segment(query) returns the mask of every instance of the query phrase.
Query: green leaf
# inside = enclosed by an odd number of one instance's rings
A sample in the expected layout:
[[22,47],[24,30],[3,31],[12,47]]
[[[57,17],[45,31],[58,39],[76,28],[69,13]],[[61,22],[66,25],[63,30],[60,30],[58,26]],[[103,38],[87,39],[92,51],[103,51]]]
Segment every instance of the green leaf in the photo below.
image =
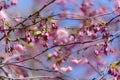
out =
[[41,34],[41,31],[36,31],[32,34],[35,36],[37,36]]
[[52,59],[52,54],[46,54],[45,56],[47,57],[47,61],[51,61]]

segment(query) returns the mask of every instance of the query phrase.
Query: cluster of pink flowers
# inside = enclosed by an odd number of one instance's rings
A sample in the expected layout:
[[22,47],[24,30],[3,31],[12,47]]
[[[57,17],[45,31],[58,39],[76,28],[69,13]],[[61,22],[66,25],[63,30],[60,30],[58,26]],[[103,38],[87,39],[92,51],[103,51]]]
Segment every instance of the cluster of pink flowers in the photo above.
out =
[[72,67],[71,66],[63,67],[58,68],[55,63],[54,65],[53,63],[52,69],[56,71],[60,71],[59,70],[63,72],[71,72],[72,71]]
[[115,69],[110,68],[108,72],[110,74],[115,77],[112,79],[115,80],[119,80],[120,79],[120,75],[119,71],[118,71]]
[[[51,65],[52,63],[52,66],[48,66],[46,67],[52,69],[52,70],[65,73],[68,72],[72,72],[75,66],[86,67],[88,70],[90,66],[92,67],[91,72],[100,72],[104,71],[104,67],[109,64],[104,60],[102,59],[106,56],[109,56],[110,53],[116,53],[114,52],[116,51],[112,50],[111,44],[114,34],[112,36],[110,35],[114,32],[110,31],[111,30],[115,27],[112,26],[118,22],[120,21],[118,20],[116,21],[112,19],[108,22],[107,23],[108,18],[104,17],[103,16],[104,13],[108,11],[107,7],[103,6],[97,8],[93,8],[93,2],[92,0],[86,1],[88,0],[83,0],[83,2],[79,4],[79,1],[75,0],[56,0],[55,2],[55,7],[58,3],[60,8],[61,5],[61,10],[56,16],[52,15],[53,17],[49,16],[47,17],[45,13],[43,16],[42,10],[30,15],[26,18],[21,17],[20,19],[16,18],[12,21],[7,15],[5,11],[7,9],[18,4],[18,0],[11,0],[7,3],[3,2],[6,0],[2,0],[4,1],[0,3],[0,24],[1,22],[0,29],[0,36],[4,35],[3,36],[4,40],[5,51],[4,51],[9,57],[14,56],[16,53],[18,56],[4,62],[11,62],[12,60],[20,62],[19,66],[20,65],[22,65],[22,61],[20,60],[23,60],[23,65],[24,67],[24,57],[26,61],[26,64],[29,57],[35,56],[35,58],[31,58],[30,60],[37,61],[44,65],[44,64]],[[22,68],[33,70],[38,70],[25,67],[21,68],[13,66],[10,65],[11,72],[17,73],[16,74],[20,77],[27,77],[29,73]],[[65,27],[58,25],[60,24],[64,24],[65,22],[58,21],[66,19],[75,20],[80,24],[75,27],[69,26],[71,27]],[[119,71],[115,69],[111,68],[110,68],[108,72],[114,77],[114,79],[118,80],[120,76]],[[71,6],[72,5],[68,3],[72,3],[73,2],[72,6],[78,6],[78,9],[72,9],[69,11],[66,10],[69,5]],[[115,0],[114,3],[116,8],[120,8],[120,2],[119,0]],[[45,3],[50,1],[52,0],[34,0],[38,3]],[[119,15],[119,11],[112,11],[114,12],[110,14],[112,14],[116,15],[115,12]],[[44,9],[44,7],[46,11],[49,11],[49,10],[47,10],[46,5],[42,8]],[[37,62],[36,62],[34,67],[38,66]],[[85,75],[89,73],[87,69]],[[52,12],[52,8],[50,8],[50,12],[51,10]],[[118,35],[116,32],[115,36]],[[54,52],[51,54],[52,50]],[[23,22],[19,22],[23,20]],[[111,23],[112,25],[108,25]],[[87,64],[87,66],[83,65]],[[106,13],[104,16],[107,15]],[[111,26],[113,27],[108,27]],[[46,55],[41,55],[44,54]],[[98,69],[100,70],[95,70]]]
[[0,11],[3,9],[7,9],[11,7],[12,6],[13,6],[17,5],[18,1],[19,0],[13,0],[8,4],[6,4],[5,0],[4,0],[1,2],[2,4],[0,7]]
[[87,58],[83,58],[79,59],[75,59],[71,60],[72,64],[77,64],[75,65],[81,64],[88,63],[88,62]]

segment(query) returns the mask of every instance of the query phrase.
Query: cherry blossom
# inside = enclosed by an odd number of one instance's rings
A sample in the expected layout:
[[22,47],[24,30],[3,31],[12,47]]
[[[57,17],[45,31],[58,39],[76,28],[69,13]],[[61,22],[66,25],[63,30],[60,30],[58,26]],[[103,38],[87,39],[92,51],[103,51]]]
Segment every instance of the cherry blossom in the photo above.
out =
[[[18,2],[20,0],[0,0],[0,39],[1,43],[0,48],[1,46],[0,59],[0,74],[1,72],[0,78],[4,80],[10,79],[21,79],[19,80],[25,79],[29,80],[31,79],[36,80],[40,79],[45,80],[59,80],[57,79],[66,80],[84,80],[82,79],[90,80],[88,79],[95,80],[95,79],[102,80],[110,80],[109,79],[119,80],[120,76],[120,63],[119,56],[120,58],[119,51],[119,41],[120,33],[119,26],[120,8],[119,10],[120,5],[120,1],[118,0],[105,0],[107,4],[110,1],[111,1],[112,5],[105,5],[100,1],[90,0],[29,0],[33,2],[27,2],[23,0],[20,1],[26,4],[22,10],[20,6],[24,5]],[[20,15],[15,15],[17,11]],[[27,12],[28,7],[28,3],[30,8]],[[77,73],[73,72],[77,70]]]
[[24,52],[26,50],[24,46],[20,44],[16,44],[12,47],[15,47],[13,48],[19,52]]
[[72,71],[72,67],[68,66],[69,67],[61,67],[60,70],[64,72],[71,72]]
[[69,36],[69,32],[64,29],[60,28],[62,29],[58,29],[57,31],[57,35],[58,39],[62,39],[70,37]]

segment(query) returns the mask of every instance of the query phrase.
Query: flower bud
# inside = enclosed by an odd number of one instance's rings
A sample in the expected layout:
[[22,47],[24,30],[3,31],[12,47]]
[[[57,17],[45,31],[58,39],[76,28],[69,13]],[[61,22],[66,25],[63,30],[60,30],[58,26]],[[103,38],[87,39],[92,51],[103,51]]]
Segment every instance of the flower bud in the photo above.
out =
[[25,51],[25,47],[24,46],[20,44],[17,44],[13,46],[14,50],[17,50],[19,52],[24,52]]

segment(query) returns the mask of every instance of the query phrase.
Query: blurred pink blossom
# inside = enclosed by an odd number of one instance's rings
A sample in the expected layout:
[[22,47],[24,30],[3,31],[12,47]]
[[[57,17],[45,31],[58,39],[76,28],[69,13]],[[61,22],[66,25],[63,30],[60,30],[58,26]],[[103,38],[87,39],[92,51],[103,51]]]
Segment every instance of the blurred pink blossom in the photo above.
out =
[[71,72],[72,71],[72,67],[70,66],[66,67],[61,67],[60,70],[64,72]]
[[13,48],[19,52],[24,52],[26,50],[24,46],[20,44],[16,44],[12,47],[15,47]]

